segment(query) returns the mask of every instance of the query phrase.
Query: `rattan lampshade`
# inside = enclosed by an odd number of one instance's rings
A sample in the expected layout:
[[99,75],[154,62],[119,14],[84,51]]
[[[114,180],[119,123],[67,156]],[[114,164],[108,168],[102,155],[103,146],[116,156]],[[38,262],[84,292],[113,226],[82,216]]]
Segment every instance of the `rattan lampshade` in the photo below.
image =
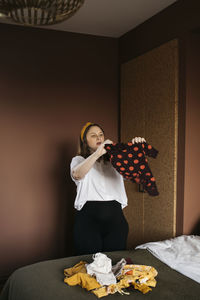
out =
[[16,22],[26,25],[48,25],[53,24],[64,21],[73,15],[83,4],[85,0],[0,0],[0,14],[9,18],[10,18]]

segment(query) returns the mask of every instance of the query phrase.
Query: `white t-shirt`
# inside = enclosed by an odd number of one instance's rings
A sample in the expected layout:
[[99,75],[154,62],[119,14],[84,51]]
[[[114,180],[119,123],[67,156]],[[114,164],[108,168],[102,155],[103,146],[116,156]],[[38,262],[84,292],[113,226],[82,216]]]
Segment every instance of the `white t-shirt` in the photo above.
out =
[[75,156],[72,160],[70,165],[71,173],[72,180],[76,183],[77,187],[77,193],[75,201],[74,206],[77,210],[81,210],[86,201],[102,201],[115,200],[121,203],[123,209],[127,204],[127,197],[124,185],[123,177],[114,169],[110,162],[105,163],[102,161],[100,162],[96,161],[92,168],[89,171],[81,180],[75,180],[72,176],[72,169],[85,160],[82,156]]

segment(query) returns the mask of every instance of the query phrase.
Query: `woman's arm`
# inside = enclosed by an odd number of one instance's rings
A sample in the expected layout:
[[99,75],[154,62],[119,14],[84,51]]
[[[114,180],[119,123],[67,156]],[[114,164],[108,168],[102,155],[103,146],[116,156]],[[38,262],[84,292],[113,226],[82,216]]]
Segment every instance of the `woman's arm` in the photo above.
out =
[[75,180],[79,180],[83,178],[88,172],[92,167],[97,160],[103,155],[107,152],[104,147],[104,144],[112,143],[112,141],[108,140],[107,139],[104,143],[99,146],[95,152],[94,152],[81,163],[72,170],[72,175]]

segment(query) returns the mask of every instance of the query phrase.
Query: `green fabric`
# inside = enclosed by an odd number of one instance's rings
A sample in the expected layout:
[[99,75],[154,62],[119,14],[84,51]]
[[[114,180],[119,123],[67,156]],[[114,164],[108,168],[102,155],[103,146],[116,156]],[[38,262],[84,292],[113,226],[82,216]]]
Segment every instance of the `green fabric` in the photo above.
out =
[[[64,283],[64,277],[63,270],[73,266],[81,260],[85,260],[89,263],[92,262],[92,255],[86,255],[82,256],[77,256],[41,262],[18,269],[9,278],[0,296],[0,300],[71,300],[98,299],[95,295],[83,289],[79,286],[71,287]],[[200,284],[173,270],[156,258],[146,250],[137,250],[133,251],[122,251],[106,253],[112,260],[113,264],[114,264],[122,258],[131,258],[134,264],[152,265],[158,272],[158,276],[156,277],[157,285],[152,291],[144,295],[140,292],[135,290],[131,291],[129,296],[123,296],[117,293],[103,298],[104,299],[117,300],[121,297],[129,299],[145,299],[143,298],[158,300],[195,300],[200,299]]]

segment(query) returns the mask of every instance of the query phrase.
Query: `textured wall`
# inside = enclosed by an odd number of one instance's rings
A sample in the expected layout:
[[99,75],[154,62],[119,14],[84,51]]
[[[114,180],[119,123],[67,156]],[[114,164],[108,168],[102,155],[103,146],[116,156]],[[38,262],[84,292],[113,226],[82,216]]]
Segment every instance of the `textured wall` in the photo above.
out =
[[[190,230],[192,226],[196,221],[196,212],[199,211],[199,206],[190,205],[189,190],[196,195],[194,199],[197,199],[198,191],[198,185],[192,183],[192,189],[187,189],[187,191],[184,190],[184,185],[189,183],[189,181],[196,184],[196,173],[189,167],[189,177],[185,171],[185,146],[190,147],[187,144],[190,139],[186,142],[185,136],[193,137],[194,132],[199,132],[198,128],[199,128],[198,122],[191,122],[186,121],[187,115],[186,109],[190,109],[188,116],[192,116],[192,121],[194,112],[199,111],[197,103],[194,102],[194,96],[193,99],[192,110],[188,102],[186,108],[186,102],[189,98],[186,99],[186,85],[192,84],[191,79],[193,76],[195,68],[187,73],[189,69],[186,70],[186,53],[185,48],[189,48],[185,40],[192,30],[199,34],[200,22],[199,14],[200,6],[200,0],[181,0],[176,2],[132,30],[123,35],[119,40],[119,57],[120,63],[125,63],[173,39],[178,39],[179,43],[179,96],[178,119],[178,147],[177,170],[177,223],[176,228],[177,234],[183,234],[184,222],[184,218],[187,223],[187,230]],[[191,58],[195,58],[194,67],[199,59],[198,49],[197,47],[197,52],[191,53]],[[191,157],[196,157],[195,150]],[[191,148],[186,150],[187,153],[191,152]],[[185,198],[184,192],[188,193],[188,196]],[[192,126],[186,128],[190,122]],[[199,95],[193,90],[193,94]],[[185,181],[186,176],[189,180]],[[188,199],[187,203],[184,201]]]
[[160,195],[156,197],[152,197],[145,193],[139,193],[136,185],[129,182],[126,185],[128,193],[129,202],[129,206],[125,209],[125,213],[128,219],[130,228],[129,241],[129,247],[142,242],[161,239],[171,237],[175,234],[176,194],[176,180],[177,126],[177,121],[178,69],[178,45],[177,40],[173,40],[149,52],[122,65],[121,70],[121,140],[125,142],[136,136],[142,136],[160,152],[156,159],[149,159],[151,169],[156,179]]
[[69,175],[69,164],[72,157],[76,154],[78,137],[82,125],[89,120],[101,123],[109,139],[118,140],[118,44],[116,39],[66,33],[57,31],[28,28],[18,26],[0,25],[1,42],[0,53],[1,58],[0,77],[0,184],[0,277],[7,275],[17,267],[40,260],[64,256],[72,254],[73,203],[75,194],[75,186]]

